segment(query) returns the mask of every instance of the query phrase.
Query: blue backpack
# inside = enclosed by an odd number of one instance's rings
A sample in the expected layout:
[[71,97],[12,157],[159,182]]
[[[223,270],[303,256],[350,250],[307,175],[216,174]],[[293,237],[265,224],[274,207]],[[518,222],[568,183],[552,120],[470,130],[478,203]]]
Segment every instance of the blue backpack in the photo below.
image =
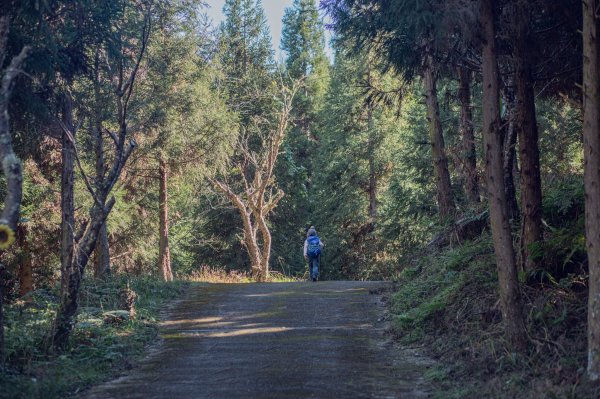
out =
[[316,236],[309,236],[307,240],[308,241],[307,246],[307,253],[308,257],[313,258],[314,258],[318,257],[321,253],[320,241],[319,237],[315,235]]

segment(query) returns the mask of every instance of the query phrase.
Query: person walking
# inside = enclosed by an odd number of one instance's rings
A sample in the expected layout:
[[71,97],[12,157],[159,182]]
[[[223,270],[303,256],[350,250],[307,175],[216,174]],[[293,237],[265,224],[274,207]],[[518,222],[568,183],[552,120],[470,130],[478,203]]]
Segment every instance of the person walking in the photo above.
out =
[[307,233],[307,238],[304,243],[304,259],[308,262],[309,270],[310,277],[313,282],[316,282],[319,276],[319,272],[320,256],[324,245],[318,236],[315,227],[311,226]]

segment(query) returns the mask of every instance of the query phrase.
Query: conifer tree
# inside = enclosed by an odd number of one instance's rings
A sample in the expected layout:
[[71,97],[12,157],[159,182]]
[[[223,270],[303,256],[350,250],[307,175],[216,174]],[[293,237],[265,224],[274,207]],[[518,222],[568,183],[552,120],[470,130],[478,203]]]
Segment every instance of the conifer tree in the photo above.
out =
[[329,87],[322,112],[323,130],[315,156],[315,167],[313,195],[315,203],[312,213],[322,226],[323,235],[328,241],[327,275],[334,276],[354,277],[367,275],[375,260],[380,237],[377,226],[379,204],[384,190],[383,179],[388,172],[387,167],[390,161],[390,154],[385,151],[385,143],[389,136],[395,133],[396,125],[385,113],[385,104],[378,104],[364,89],[364,83],[385,79],[376,72],[369,54],[354,55],[338,44]]
[[316,119],[315,115],[322,101],[328,73],[328,63],[325,53],[324,32],[314,0],[295,0],[293,6],[284,12],[281,48],[287,53],[286,66],[286,72],[293,80],[306,79],[303,89],[298,94],[294,105],[296,117],[296,123],[301,131],[310,138],[311,134],[311,119]]
[[325,0],[324,4],[334,19],[336,32],[355,49],[365,48],[374,49],[385,63],[387,69],[392,68],[406,81],[411,81],[417,75],[421,75],[424,83],[424,92],[428,114],[429,138],[432,152],[431,157],[434,169],[440,218],[445,220],[454,214],[455,202],[453,197],[444,135],[441,121],[437,88],[443,66],[441,61],[445,53],[446,39],[452,19],[441,2],[436,0],[427,1],[403,0],[370,2],[366,4],[356,0]]
[[600,78],[599,74],[600,62],[600,43],[597,38],[600,33],[600,19],[597,13],[600,3],[596,0],[583,0],[583,76],[584,118],[583,125],[585,160],[585,191],[586,195],[585,212],[585,223],[587,251],[589,262],[588,338],[588,357],[587,372],[590,379],[596,382],[600,377],[600,249],[600,158],[598,150],[600,146]]
[[[310,224],[319,224],[318,216],[312,213],[311,181],[313,177],[313,162],[319,143],[322,128],[321,111],[329,77],[329,62],[325,54],[324,30],[314,0],[296,0],[291,7],[286,9],[283,21],[281,48],[286,52],[285,73],[290,80],[303,82],[294,99],[291,118],[292,125],[283,145],[286,156],[281,158],[276,171],[281,187],[287,194],[282,200],[273,218],[274,258],[279,259],[292,270],[297,271],[302,269],[303,265],[301,253],[297,249],[298,242],[302,242],[305,227]],[[298,234],[288,234],[291,230]]]
[[223,10],[225,21],[220,25],[219,52],[219,60],[224,73],[225,86],[229,96],[229,105],[235,111],[240,113],[245,123],[251,116],[259,114],[261,109],[268,104],[268,96],[266,91],[270,83],[270,75],[274,65],[271,38],[261,0],[226,0]]
[[502,146],[500,134],[500,120],[497,53],[496,44],[495,9],[491,0],[481,0],[481,28],[483,32],[482,47],[483,109],[484,138],[488,199],[490,211],[490,218],[498,275],[500,300],[503,317],[506,324],[505,330],[507,339],[514,350],[524,351],[526,347],[526,334],[525,321],[522,306],[514,250],[509,222],[507,214],[508,210],[504,185],[502,161]]
[[[169,199],[172,184],[171,179],[187,172],[190,179],[194,177],[189,169],[195,169],[197,175],[213,172],[224,164],[224,160],[230,153],[235,135],[234,117],[227,110],[217,90],[209,90],[215,72],[209,66],[204,65],[197,50],[203,39],[196,25],[197,17],[184,3],[164,10],[160,24],[155,30],[154,41],[150,43],[148,57],[148,71],[140,87],[145,91],[138,98],[144,109],[144,116],[139,118],[147,121],[144,125],[145,134],[134,168],[147,176],[154,172],[152,181],[158,203],[158,267],[165,281],[173,281],[172,259],[170,241],[170,222],[172,218],[169,205],[174,201]],[[128,189],[135,191],[131,184]],[[210,168],[205,167],[207,163],[211,164]]]

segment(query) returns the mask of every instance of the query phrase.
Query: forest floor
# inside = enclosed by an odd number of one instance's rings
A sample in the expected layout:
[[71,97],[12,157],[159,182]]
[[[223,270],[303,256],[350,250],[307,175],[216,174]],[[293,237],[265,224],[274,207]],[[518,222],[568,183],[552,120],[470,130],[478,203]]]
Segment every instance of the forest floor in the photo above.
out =
[[385,307],[379,294],[385,282],[319,282],[260,284],[206,284],[194,287],[186,298],[173,307],[161,326],[161,340],[139,366],[123,377],[96,387],[84,394],[85,398],[213,398],[217,397],[238,398],[337,398],[341,397],[364,398],[418,398],[431,396],[423,376],[432,363],[416,352],[397,348],[388,335],[383,315]]
[[587,276],[584,271],[572,271],[555,280],[544,273],[545,279],[531,279],[521,285],[529,342],[528,350],[523,353],[512,353],[504,337],[504,327],[498,299],[498,282],[491,238],[487,233],[476,239],[436,251],[417,254],[408,262],[395,281],[392,289],[382,297],[389,298],[389,320],[399,346],[418,348],[435,361],[424,375],[432,389],[434,398],[453,399],[505,398],[582,399],[600,398],[600,385],[585,380],[585,369],[587,357],[586,342]]

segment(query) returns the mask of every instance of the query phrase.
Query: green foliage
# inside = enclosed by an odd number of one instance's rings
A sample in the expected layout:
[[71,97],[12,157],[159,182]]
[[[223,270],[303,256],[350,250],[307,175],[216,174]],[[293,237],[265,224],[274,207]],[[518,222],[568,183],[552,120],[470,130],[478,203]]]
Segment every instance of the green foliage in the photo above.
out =
[[[353,56],[347,54],[343,48],[339,48],[322,114],[323,130],[313,163],[315,172],[312,188],[315,206],[312,220],[321,230],[326,243],[327,263],[324,267],[326,274],[332,277],[365,278],[386,278],[392,274],[402,256],[425,243],[431,236],[436,221],[435,189],[432,174],[425,108],[421,102],[420,86],[416,84],[404,90],[399,114],[396,102],[377,102],[362,86],[367,78],[381,90],[392,91],[403,84],[393,76],[382,74],[376,70],[369,55]],[[372,173],[377,182],[376,193],[378,208],[376,220],[372,221],[369,212],[369,180]],[[374,106],[370,125],[366,106],[372,101]]]
[[577,220],[584,212],[584,187],[581,176],[574,175],[554,182],[545,189],[543,201],[543,210],[546,220],[550,225],[555,227],[571,223]]
[[496,268],[494,264],[492,241],[487,232],[479,238],[434,254],[421,254],[406,259],[406,266],[398,276],[391,299],[392,326],[400,341],[407,344],[418,344],[439,361],[427,375],[435,390],[434,397],[550,397],[566,397],[568,391],[576,397],[589,397],[585,390],[577,394],[585,360],[586,278],[580,273],[571,273],[553,282],[545,277],[541,284],[520,286],[531,346],[524,356],[509,352],[502,331],[502,319],[498,303]]
[[553,181],[544,189],[543,208],[546,229],[544,241],[533,244],[532,255],[542,261],[543,269],[532,271],[525,279],[534,284],[551,284],[556,285],[558,280],[572,273],[582,273],[587,262],[584,231],[584,189],[581,177],[571,176],[564,179]]
[[[68,348],[63,353],[48,353],[47,338],[52,326],[57,305],[57,291],[39,290],[6,308],[6,370],[0,374],[0,384],[3,388],[0,394],[1,398],[58,398],[75,394],[93,384],[112,377],[132,365],[143,352],[146,345],[156,338],[159,313],[167,301],[180,297],[189,283],[179,282],[167,284],[156,279],[145,277],[128,279],[123,276],[109,281],[86,280],[82,289],[80,302],[81,308]],[[107,312],[124,309],[119,299],[120,291],[129,288],[137,294],[136,317],[132,319],[126,318],[122,323],[109,323],[105,317]]]
[[324,51],[324,32],[314,0],[296,0],[291,7],[286,9],[284,17],[281,48],[287,53],[285,74],[292,80],[302,80],[302,86],[295,96],[291,118],[293,124],[285,138],[283,152],[277,163],[275,173],[280,187],[286,194],[278,206],[272,218],[273,253],[272,258],[272,265],[276,270],[280,270],[289,275],[303,275],[306,266],[301,253],[306,230],[311,225],[313,214],[314,191],[313,177],[320,172],[313,169],[323,128],[322,119],[320,112],[324,105],[324,98],[329,78],[329,64]]
[[[395,293],[392,302],[392,311],[395,315],[395,321],[394,325],[398,333],[406,340],[412,342],[423,338],[419,331],[424,332],[438,331],[450,327],[445,323],[447,315],[450,316],[455,304],[461,300],[469,287],[485,287],[494,291],[495,274],[488,269],[488,262],[493,251],[489,235],[473,241],[453,249],[449,249],[439,254],[420,257],[412,267],[405,268],[398,277],[399,290]],[[471,319],[474,315],[460,314],[467,319]],[[470,309],[477,305],[469,305]]]
[[537,121],[540,134],[540,150],[542,178],[544,182],[560,183],[563,179],[569,180],[576,176],[582,177],[583,171],[583,145],[581,133],[581,109],[564,100],[554,98],[536,100]]
[[233,110],[241,115],[242,125],[246,128],[253,116],[263,115],[271,109],[271,94],[268,90],[271,86],[272,79],[271,74],[274,68],[273,53],[270,35],[262,3],[258,0],[226,0],[223,10],[226,20],[220,25],[218,59],[224,74],[224,84],[228,97],[228,104]]
[[282,33],[281,49],[287,52],[286,64],[287,72],[295,79],[314,74],[319,74],[318,69],[327,62],[325,57],[324,46],[324,36],[323,27],[319,17],[318,11],[314,0],[294,0],[292,7],[286,9],[283,21],[284,27]]

